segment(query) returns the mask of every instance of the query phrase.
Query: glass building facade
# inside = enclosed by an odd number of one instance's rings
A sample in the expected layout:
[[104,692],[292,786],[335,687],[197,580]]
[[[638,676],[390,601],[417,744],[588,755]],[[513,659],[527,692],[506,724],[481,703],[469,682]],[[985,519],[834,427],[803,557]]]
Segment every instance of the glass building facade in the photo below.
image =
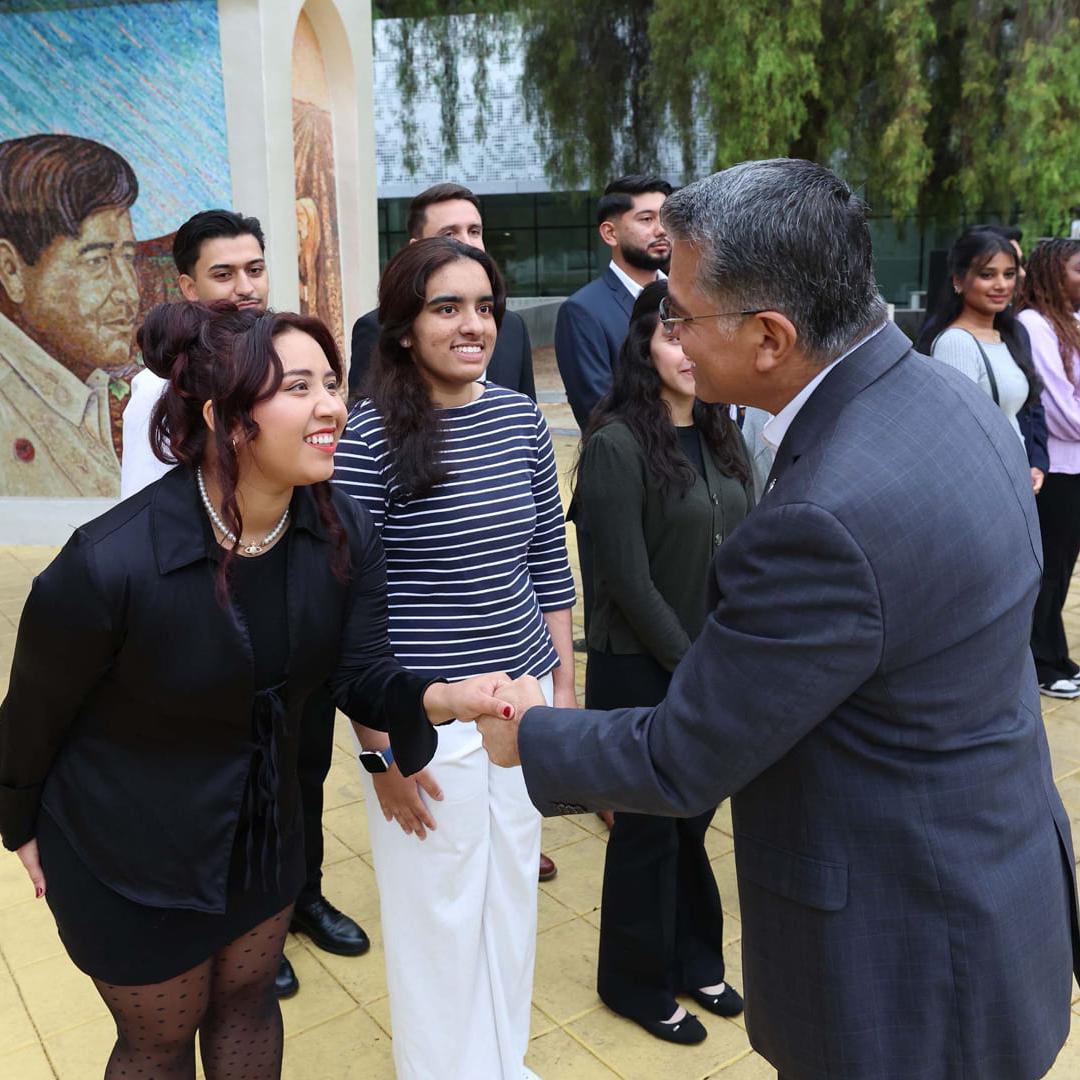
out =
[[[565,297],[600,274],[609,261],[608,249],[600,242],[595,221],[595,196],[585,192],[545,193],[478,196],[484,221],[486,247],[502,268],[511,297]],[[885,298],[899,307],[907,307],[912,293],[926,289],[931,251],[948,247],[962,225],[954,221],[921,223],[884,216],[871,218],[877,277]],[[384,267],[390,256],[408,241],[405,229],[409,198],[379,199],[380,265]]]

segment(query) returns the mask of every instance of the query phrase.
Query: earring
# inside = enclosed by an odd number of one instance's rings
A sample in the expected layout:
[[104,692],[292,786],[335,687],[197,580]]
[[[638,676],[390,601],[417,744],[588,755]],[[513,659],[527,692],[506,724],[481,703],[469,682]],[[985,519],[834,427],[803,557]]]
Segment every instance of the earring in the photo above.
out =
[[407,349],[412,347],[411,339],[407,337],[402,337],[400,341],[401,346]]

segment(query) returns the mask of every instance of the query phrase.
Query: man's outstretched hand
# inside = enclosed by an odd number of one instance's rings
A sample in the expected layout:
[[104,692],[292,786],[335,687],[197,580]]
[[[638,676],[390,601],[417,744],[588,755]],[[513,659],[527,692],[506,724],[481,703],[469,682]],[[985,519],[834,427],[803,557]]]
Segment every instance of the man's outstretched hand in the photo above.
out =
[[495,691],[497,697],[512,707],[513,717],[505,720],[502,715],[481,717],[476,723],[482,735],[484,747],[493,763],[503,767],[512,767],[520,764],[518,744],[518,730],[520,717],[531,707],[546,704],[546,700],[537,680],[530,676],[524,676],[512,682],[499,686]]

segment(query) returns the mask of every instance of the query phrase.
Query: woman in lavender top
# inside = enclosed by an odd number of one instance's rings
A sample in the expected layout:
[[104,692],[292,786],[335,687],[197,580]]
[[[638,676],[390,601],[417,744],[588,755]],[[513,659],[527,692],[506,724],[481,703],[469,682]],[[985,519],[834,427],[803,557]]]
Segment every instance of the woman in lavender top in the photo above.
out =
[[1055,239],[1039,244],[1031,254],[1020,302],[1018,319],[1030,337],[1033,360],[1044,385],[1042,396],[1049,436],[1050,466],[1038,504],[1044,556],[1043,577],[1034,613],[1032,645],[1041,691],[1048,696],[1071,698],[1080,697],[1080,667],[1070,658],[1062,614],[1080,548],[1080,322],[1076,321],[1080,303],[1080,240]]

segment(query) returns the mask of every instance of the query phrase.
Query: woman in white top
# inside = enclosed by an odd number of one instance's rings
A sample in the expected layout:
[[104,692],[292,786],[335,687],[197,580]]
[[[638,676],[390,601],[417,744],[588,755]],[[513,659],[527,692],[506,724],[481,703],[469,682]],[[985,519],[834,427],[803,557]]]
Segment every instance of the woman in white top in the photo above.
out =
[[[1038,401],[1041,384],[1033,368],[1026,331],[1008,312],[1018,283],[1019,263],[1015,248],[1005,236],[990,227],[974,226],[963,232],[948,252],[949,278],[935,306],[929,311],[915,346],[962,372],[978,384],[997,403],[1022,442],[1023,438],[1017,417],[1026,404]],[[1032,484],[1036,494],[1041,489],[1044,471],[1032,466]]]

